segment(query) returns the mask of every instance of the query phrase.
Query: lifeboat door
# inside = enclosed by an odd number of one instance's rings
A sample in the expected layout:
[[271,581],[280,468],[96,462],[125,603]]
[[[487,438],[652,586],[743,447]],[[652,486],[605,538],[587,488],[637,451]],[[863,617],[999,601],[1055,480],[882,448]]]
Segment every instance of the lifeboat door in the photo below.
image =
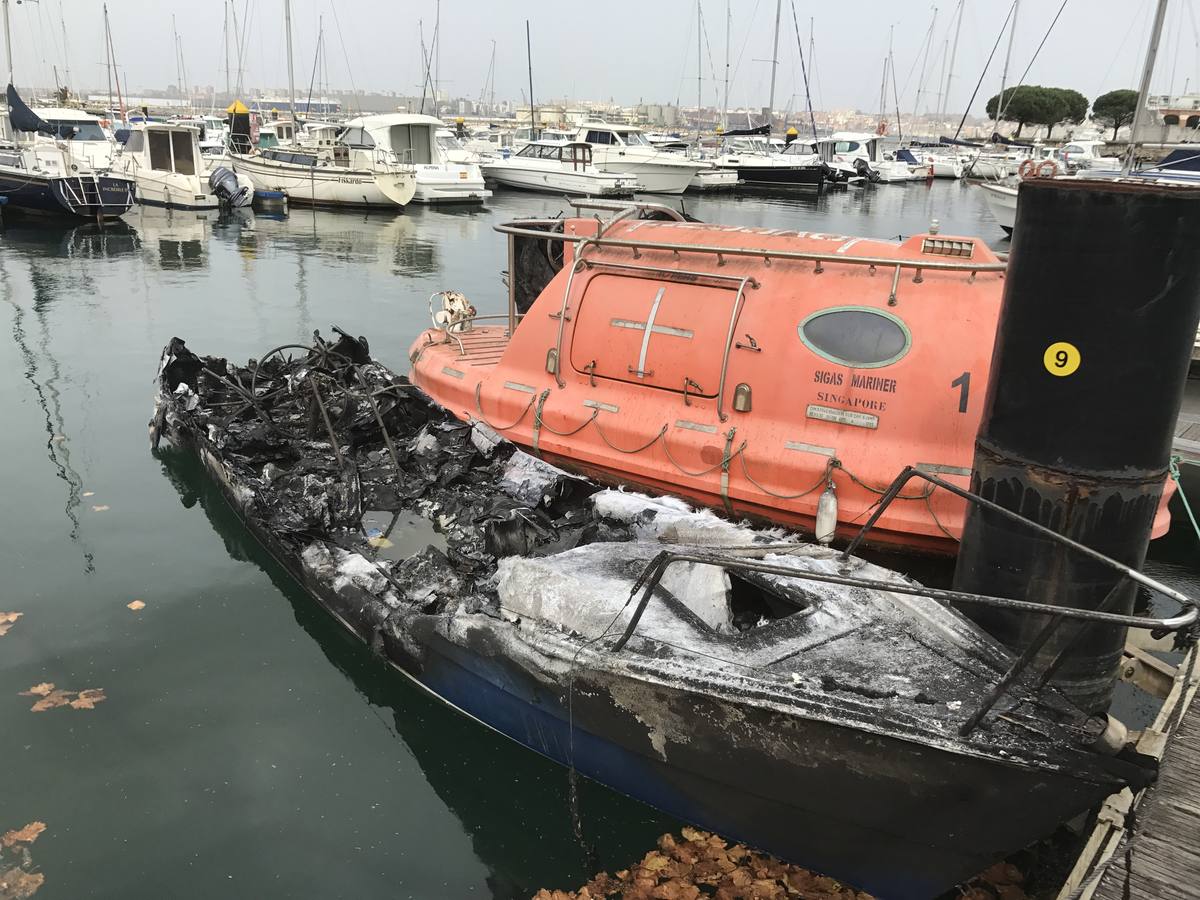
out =
[[649,278],[605,271],[600,263],[579,289],[570,355],[571,366],[581,374],[711,398],[717,396],[742,300],[739,279],[714,279],[714,283],[703,283],[705,279],[660,277],[678,274],[668,269]]

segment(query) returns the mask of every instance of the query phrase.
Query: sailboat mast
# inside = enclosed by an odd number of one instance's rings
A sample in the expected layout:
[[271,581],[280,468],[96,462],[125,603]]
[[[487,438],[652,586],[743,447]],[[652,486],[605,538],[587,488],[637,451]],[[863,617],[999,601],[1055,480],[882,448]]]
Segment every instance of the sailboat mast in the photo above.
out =
[[777,0],[771,66],[771,73],[768,109],[768,124],[773,125],[776,78],[778,63],[778,54],[781,8],[782,0]]
[[[105,26],[105,31],[111,68],[112,77],[116,82],[116,91],[118,104],[122,122],[127,123],[126,111],[121,92],[120,75],[115,62],[115,51],[113,47],[112,39],[106,3],[103,7]],[[110,85],[110,105],[111,103],[111,83]]]
[[1131,128],[1129,145],[1122,168],[1123,174],[1129,174],[1133,167],[1136,145],[1137,132],[1143,119],[1148,100],[1152,77],[1165,18],[1168,0],[1158,0],[1155,16],[1139,87],[1138,99]]
[[223,41],[225,74],[225,92],[228,96],[231,91],[229,44],[229,0],[226,1],[223,7],[224,13]]
[[0,0],[2,6],[6,55],[6,59],[8,70],[8,83],[13,84],[13,63],[10,26],[9,17],[9,0]]
[[702,29],[703,25],[701,0],[697,0],[697,100],[696,129],[698,137],[700,132],[700,118],[702,107]]
[[954,40],[952,45],[941,108],[941,117],[944,117],[948,107],[955,64],[964,11],[965,0],[959,0],[958,6]]
[[537,129],[536,108],[534,101],[532,71],[530,26],[528,18],[526,21],[527,41],[527,63],[529,83],[529,95],[531,127],[531,139],[537,139],[538,133]]
[[722,131],[727,130],[729,102],[730,51],[731,35],[731,9],[729,0],[726,0],[726,27],[724,83],[723,106],[721,119]]
[[71,83],[70,56],[68,45],[68,40],[66,27],[61,4],[60,5],[60,24],[63,41],[64,65],[64,84],[69,90]]
[[293,60],[292,26],[291,17],[291,0],[284,0],[286,43],[289,91],[289,102],[293,124],[298,121],[295,106],[295,94]]
[[932,47],[938,14],[938,8],[934,7],[932,19],[924,47],[920,75],[917,87],[916,98],[913,115],[914,121],[920,113],[921,96],[926,80],[926,74],[930,51]]
[[996,123],[998,128],[1003,111],[1008,107],[1005,97],[1005,90],[1007,82],[1019,11],[1019,0],[1014,0],[1013,7],[1013,14],[1001,83],[997,112]]
[[[111,116],[114,109],[113,104],[113,63],[111,51],[111,43],[109,31],[109,24],[106,4],[103,4],[103,10],[105,29],[105,44],[106,70],[108,94],[108,111]],[[7,8],[7,0],[4,1]]]

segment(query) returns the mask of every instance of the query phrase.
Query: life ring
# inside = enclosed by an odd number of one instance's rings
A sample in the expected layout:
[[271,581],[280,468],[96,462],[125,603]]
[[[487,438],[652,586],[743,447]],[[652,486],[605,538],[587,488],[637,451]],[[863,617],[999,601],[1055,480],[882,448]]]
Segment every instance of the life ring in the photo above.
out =
[[1040,162],[1037,166],[1036,172],[1038,177],[1047,178],[1056,177],[1059,173],[1059,168],[1057,162],[1053,160],[1048,159]]
[[1021,179],[1027,179],[1033,177],[1037,169],[1038,165],[1036,161],[1032,159],[1025,159],[1020,165],[1018,169],[1018,174]]

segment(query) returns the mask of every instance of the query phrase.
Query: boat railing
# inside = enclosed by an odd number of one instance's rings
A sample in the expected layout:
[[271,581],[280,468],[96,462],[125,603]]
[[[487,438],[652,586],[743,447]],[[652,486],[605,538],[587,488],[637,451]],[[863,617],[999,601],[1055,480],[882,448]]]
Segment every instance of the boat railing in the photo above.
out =
[[[663,551],[656,555],[639,575],[631,589],[630,600],[642,592],[623,634],[612,646],[612,652],[620,651],[634,634],[642,616],[667,568],[675,562],[689,562],[732,570],[776,575],[801,580],[912,596],[941,604],[983,605],[1023,613],[1046,615],[1048,619],[959,728],[959,734],[966,738],[1027,669],[1064,621],[1072,621],[1074,628],[1038,676],[1035,695],[1047,685],[1087,626],[1136,628],[1150,631],[1157,637],[1193,628],[1198,620],[1197,601],[1138,570],[916,466],[906,466],[888,487],[867,521],[839,555],[841,565],[838,573],[807,572],[792,566],[764,561],[763,557],[813,546],[801,543],[735,548],[736,552]],[[916,477],[986,510],[1008,519],[1048,540],[1118,573],[1118,579],[1095,609],[1074,608],[1023,599],[994,596],[925,586],[902,580],[883,580],[853,576],[855,551],[906,485]],[[1107,609],[1118,600],[1126,579],[1181,606],[1181,611],[1172,617],[1155,617],[1111,612]]]

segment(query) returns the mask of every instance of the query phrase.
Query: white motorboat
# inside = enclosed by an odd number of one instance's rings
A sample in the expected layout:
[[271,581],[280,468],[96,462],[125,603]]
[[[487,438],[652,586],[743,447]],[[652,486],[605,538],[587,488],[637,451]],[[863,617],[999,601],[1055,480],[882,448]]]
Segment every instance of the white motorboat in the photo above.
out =
[[412,166],[398,161],[395,154],[371,144],[363,144],[363,128],[345,129],[333,145],[299,149],[273,148],[246,153],[231,153],[234,172],[248,178],[258,192],[282,192],[294,203],[325,206],[400,209],[412,201],[416,188],[416,176]]
[[485,187],[482,173],[476,159],[450,135],[453,145],[439,139],[437,132],[447,130],[442,121],[432,116],[403,113],[361,116],[348,121],[340,140],[352,146],[385,154],[398,163],[413,166],[416,180],[414,203],[480,203],[492,195]]
[[1107,145],[1103,140],[1072,140],[1061,147],[1057,154],[1064,167],[1070,171],[1086,170],[1090,174],[1120,172],[1123,160],[1115,156],[1104,156],[1103,151]]
[[687,188],[688,191],[705,192],[728,190],[736,188],[743,183],[736,170],[718,168],[715,163],[709,162],[709,167],[698,171],[693,177]]
[[978,186],[983,192],[989,208],[1000,227],[1010,236],[1013,232],[1017,207],[1018,193],[1018,188],[1004,184],[992,183],[983,183]]
[[881,137],[875,134],[847,132],[839,132],[816,142],[820,159],[837,173],[838,178],[865,177],[874,182],[901,183],[912,180],[912,172],[907,164],[896,160],[885,160],[879,146]]
[[574,139],[591,144],[594,164],[602,172],[635,177],[645,193],[681,194],[686,190],[697,173],[710,167],[705,164],[691,160],[679,154],[659,149],[651,144],[639,128],[627,125],[616,125],[603,122],[585,122],[578,129]]
[[236,206],[249,205],[255,187],[247,176],[230,173],[238,184],[230,189],[214,187],[211,178],[222,160],[203,155],[199,141],[199,129],[191,124],[147,123],[132,126],[126,143],[114,161],[114,170],[135,181],[138,203],[182,209],[215,209],[224,202]]
[[628,196],[638,189],[637,179],[632,176],[600,172],[592,163],[592,149],[589,144],[577,141],[547,140],[529,141],[520,152],[505,159],[496,158],[484,162],[481,167],[485,178],[509,187],[560,194],[592,196]]

